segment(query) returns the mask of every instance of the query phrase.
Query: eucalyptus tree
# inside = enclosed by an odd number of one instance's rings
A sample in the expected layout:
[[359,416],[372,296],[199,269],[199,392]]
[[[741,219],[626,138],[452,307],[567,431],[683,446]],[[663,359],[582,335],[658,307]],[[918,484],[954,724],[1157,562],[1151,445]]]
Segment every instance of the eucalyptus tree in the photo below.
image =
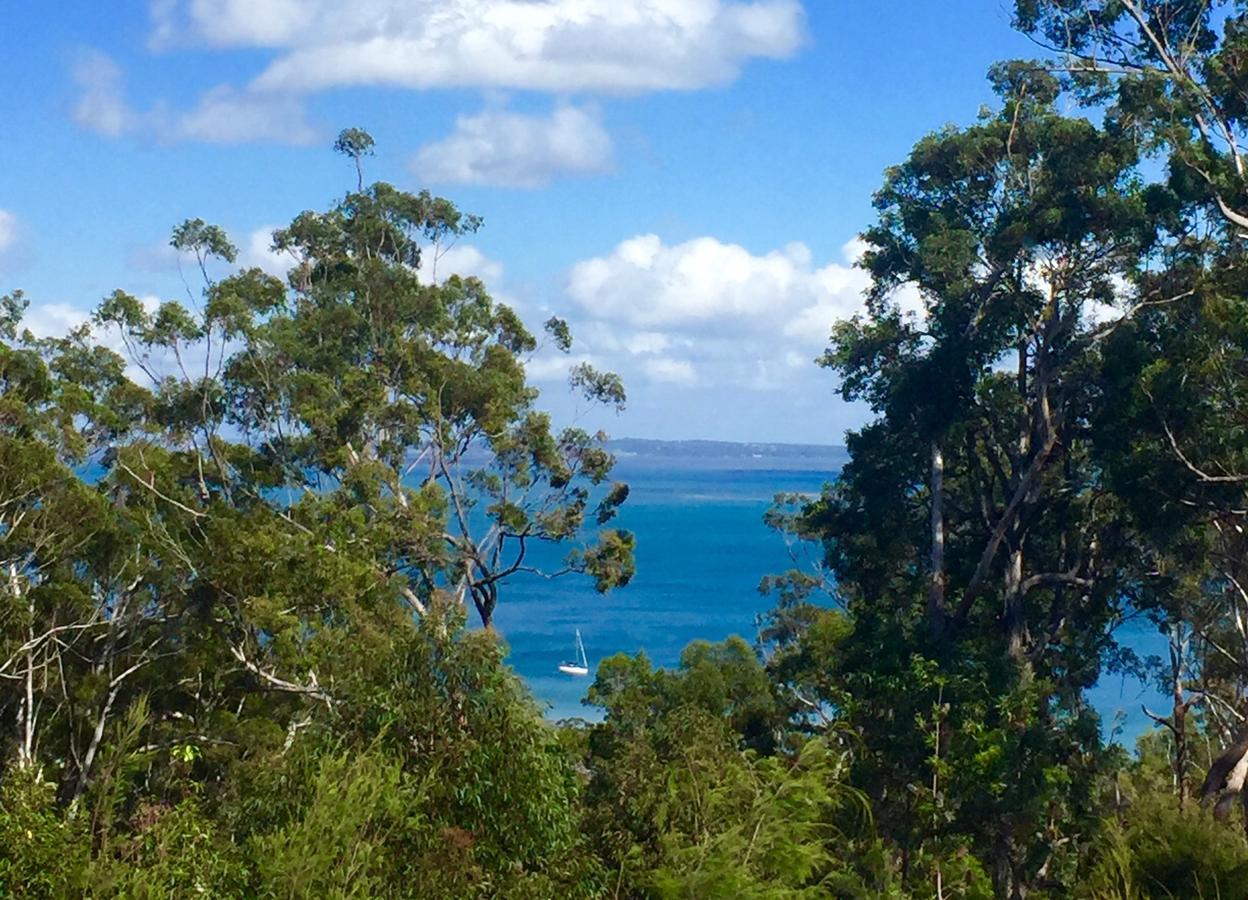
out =
[[335,141],[333,147],[334,151],[352,159],[357,175],[357,191],[364,191],[362,160],[364,156],[372,156],[374,152],[375,142],[371,135],[363,129],[352,127],[341,131]]
[[1104,409],[1097,423],[1098,460],[1118,496],[1148,564],[1136,605],[1152,613],[1175,638],[1167,687],[1174,697],[1173,711],[1158,719],[1176,738],[1176,783],[1183,797],[1189,772],[1186,732],[1188,712],[1196,709],[1203,732],[1227,750],[1206,779],[1204,793],[1219,798],[1221,813],[1242,793],[1243,780],[1231,776],[1247,745],[1241,742],[1248,695],[1248,576],[1244,518],[1248,504],[1248,443],[1244,441],[1248,337],[1242,252],[1215,232],[1185,240],[1186,265],[1173,264],[1163,277],[1192,285],[1193,301],[1147,312],[1107,342],[1102,377],[1121,401]]
[[146,397],[126,379],[122,358],[92,342],[85,327],[58,338],[37,339],[20,327],[26,300],[17,294],[0,299],[0,560],[5,574],[0,592],[0,709],[6,760],[58,785],[63,799],[76,803],[88,789],[107,735],[159,680],[160,662],[170,653],[173,624],[184,611],[159,563],[123,501],[80,473],[115,441],[122,440],[140,421]]
[[[504,583],[515,574],[588,575],[603,592],[631,577],[633,537],[608,527],[628,489],[609,480],[612,460],[600,437],[572,427],[555,434],[525,374],[525,361],[539,346],[514,311],[494,301],[478,279],[454,276],[435,283],[422,274],[425,252],[480,227],[446,200],[378,184],[347,196],[326,213],[305,212],[274,239],[295,261],[286,283],[255,268],[219,277],[238,252],[222,230],[195,218],[175,228],[171,242],[203,278],[203,292],[151,308],[120,290],[101,303],[92,325],[121,341],[129,361],[101,345],[87,326],[60,338],[38,340],[19,327],[24,298],[6,297],[0,311],[0,557],[4,565],[0,684],[5,739],[22,766],[46,766],[67,801],[81,798],[131,709],[144,710],[140,744],[149,754],[191,745],[222,764],[265,729],[279,727],[288,742],[315,720],[345,721],[340,694],[356,683],[363,658],[391,659],[395,639],[441,603],[471,605],[489,627]],[[617,376],[574,366],[571,381],[592,399],[621,406],[625,396]],[[555,569],[540,569],[529,552],[536,543],[569,548]],[[569,350],[567,325],[554,319],[547,326],[557,349]]]
[[[42,341],[20,329],[24,298],[0,297],[0,755],[0,893],[39,896],[95,894],[248,896],[326,892],[355,896],[598,896],[601,873],[578,827],[576,778],[570,763],[492,634],[463,628],[467,610],[447,602],[414,621],[393,583],[377,577],[376,557],[351,545],[354,524],[317,523],[269,493],[281,488],[222,418],[204,422],[203,409],[221,409],[218,391],[168,375],[149,391],[129,381],[122,357],[93,343],[89,328]],[[144,367],[183,374],[180,363],[161,356],[158,334],[128,332]],[[139,323],[158,331],[175,319],[167,310]]]
[[[1183,240],[1184,263],[1172,276],[1191,280],[1200,302],[1155,313],[1117,347],[1123,356],[1116,372],[1135,398],[1131,414],[1120,417],[1115,425],[1138,437],[1130,453],[1115,447],[1120,476],[1140,492],[1139,522],[1162,558],[1173,556],[1155,538],[1194,545],[1181,567],[1201,585],[1181,615],[1172,603],[1161,604],[1163,618],[1191,629],[1193,644],[1188,676],[1207,725],[1226,749],[1209,772],[1203,792],[1226,799],[1242,793],[1243,777],[1235,775],[1248,750],[1242,682],[1248,654],[1242,633],[1244,605],[1241,539],[1248,478],[1239,399],[1244,394],[1242,243],[1248,223],[1248,170],[1244,153],[1248,84],[1248,7],[1228,0],[1024,0],[1016,3],[1016,25],[1060,55],[1052,67],[1063,70],[1067,85],[1081,101],[1105,108],[1107,119],[1168,160],[1168,184],[1195,210]],[[1177,691],[1175,711],[1163,720],[1171,730],[1187,707]],[[1147,458],[1155,478],[1140,464]]]
[[[992,71],[1003,106],[966,129],[946,129],[920,141],[905,162],[889,170],[876,199],[879,222],[866,232],[864,267],[873,275],[866,316],[839,325],[822,363],[840,375],[843,398],[868,403],[876,419],[847,439],[852,458],[837,483],[801,518],[800,529],[824,540],[829,568],[852,623],[831,663],[841,681],[827,701],[854,722],[866,750],[859,772],[909,864],[952,835],[963,834],[989,866],[997,892],[1008,897],[1068,876],[1081,835],[1090,824],[1100,748],[1096,720],[1081,696],[1098,675],[1120,603],[1125,540],[1112,496],[1091,459],[1088,424],[1105,397],[1095,376],[1103,341],[1143,311],[1182,300],[1143,276],[1157,245],[1158,217],[1173,203],[1164,191],[1140,188],[1136,143],[1120,132],[1056,112],[1059,82],[1033,65],[1009,64]],[[902,288],[919,292],[924,314],[904,315],[894,298]]]
[[[337,532],[319,544],[370,558],[375,578],[388,583],[417,616],[443,591],[474,604],[482,624],[491,625],[501,585],[512,574],[537,571],[529,554],[533,543],[577,544],[550,576],[588,572],[601,591],[626,582],[632,573],[632,535],[605,528],[627,495],[627,486],[608,482],[612,461],[599,436],[572,427],[556,433],[526,379],[525,360],[539,345],[513,310],[494,301],[479,278],[454,276],[437,282],[422,273],[431,258],[482,223],[429,193],[411,194],[380,183],[348,195],[326,213],[305,212],[274,235],[274,247],[294,260],[286,284],[254,268],[206,285],[202,306],[193,311],[173,301],[150,313],[133,298],[118,293],[100,308],[99,322],[119,329],[139,358],[162,357],[177,362],[172,376],[154,371],[164,440],[190,456],[199,490],[196,511],[213,502],[268,505],[292,533]],[[625,392],[618,378],[582,365],[571,370],[573,386],[594,400],[622,407]],[[174,244],[232,260],[232,248],[203,224],[188,223],[175,233]],[[570,349],[567,324],[552,319],[547,328],[559,350]],[[581,542],[591,525],[601,529],[594,542]],[[192,357],[203,362],[192,374],[184,362]]]
[[1239,0],[1015,0],[1015,25],[1062,57],[1059,68],[1085,101],[1107,107],[1111,120],[1170,157],[1172,178],[1190,192],[1207,198],[1225,222],[1235,230],[1248,228],[1248,161],[1245,157],[1245,116],[1248,111],[1248,11]]

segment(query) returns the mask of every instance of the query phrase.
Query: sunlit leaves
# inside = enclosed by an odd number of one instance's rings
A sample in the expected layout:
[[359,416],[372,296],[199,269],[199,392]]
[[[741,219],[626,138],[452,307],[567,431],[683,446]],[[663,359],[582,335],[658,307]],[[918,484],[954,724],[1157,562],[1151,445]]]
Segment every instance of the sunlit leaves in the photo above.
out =
[[600,372],[588,363],[579,363],[571,369],[569,381],[573,389],[581,392],[586,399],[610,405],[622,411],[627,400],[622,380],[614,373]]
[[177,251],[193,253],[200,261],[201,265],[209,258],[216,258],[228,263],[234,262],[237,256],[237,249],[229,240],[225,232],[219,226],[207,224],[201,218],[187,219],[174,229],[169,244]]

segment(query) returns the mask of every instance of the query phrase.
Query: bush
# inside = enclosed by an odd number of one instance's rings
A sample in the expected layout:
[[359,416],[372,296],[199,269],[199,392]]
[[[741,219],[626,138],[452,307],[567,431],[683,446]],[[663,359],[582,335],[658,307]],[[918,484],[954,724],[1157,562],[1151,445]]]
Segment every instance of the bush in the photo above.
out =
[[171,806],[158,803],[141,803],[132,820],[133,834],[119,842],[116,856],[99,859],[91,867],[91,886],[93,894],[149,900],[195,896],[208,896],[216,898],[239,898],[250,896],[247,886],[248,871],[242,852],[204,812],[193,798]]
[[89,843],[80,822],[67,821],[55,802],[55,786],[43,780],[36,769],[10,767],[0,781],[0,896],[35,898],[71,896],[83,887]]
[[1139,800],[1130,810],[1125,824],[1115,821],[1108,823],[1103,837],[1096,847],[1087,896],[1095,900],[1143,900],[1184,897],[1226,900],[1248,900],[1248,843],[1239,824],[1216,822],[1206,809],[1193,805],[1182,811],[1176,810],[1174,796],[1152,795]]

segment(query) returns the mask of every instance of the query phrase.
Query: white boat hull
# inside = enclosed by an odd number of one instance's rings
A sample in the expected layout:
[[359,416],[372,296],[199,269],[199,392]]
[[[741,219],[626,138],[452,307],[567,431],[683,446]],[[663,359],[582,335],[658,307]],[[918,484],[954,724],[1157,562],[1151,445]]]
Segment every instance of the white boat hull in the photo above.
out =
[[558,666],[558,670],[565,674],[583,677],[589,675],[589,669],[584,666],[564,663]]

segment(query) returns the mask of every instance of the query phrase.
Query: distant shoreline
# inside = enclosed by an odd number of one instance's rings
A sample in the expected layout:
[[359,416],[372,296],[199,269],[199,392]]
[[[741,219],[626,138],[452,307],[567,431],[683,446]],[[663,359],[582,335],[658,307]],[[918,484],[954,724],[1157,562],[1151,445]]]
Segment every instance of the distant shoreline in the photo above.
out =
[[[637,469],[665,469],[695,471],[746,472],[806,472],[838,473],[849,460],[849,453],[845,446],[772,442],[736,442],[705,440],[662,440],[631,438],[608,439],[605,446],[614,456],[620,470]],[[483,465],[489,461],[489,452],[479,445],[470,450],[463,460],[467,465]]]
[[621,467],[672,467],[707,470],[731,470],[839,471],[849,459],[849,453],[844,446],[769,442],[737,442],[702,440],[659,440],[632,438],[608,440],[607,447],[616,457]]

